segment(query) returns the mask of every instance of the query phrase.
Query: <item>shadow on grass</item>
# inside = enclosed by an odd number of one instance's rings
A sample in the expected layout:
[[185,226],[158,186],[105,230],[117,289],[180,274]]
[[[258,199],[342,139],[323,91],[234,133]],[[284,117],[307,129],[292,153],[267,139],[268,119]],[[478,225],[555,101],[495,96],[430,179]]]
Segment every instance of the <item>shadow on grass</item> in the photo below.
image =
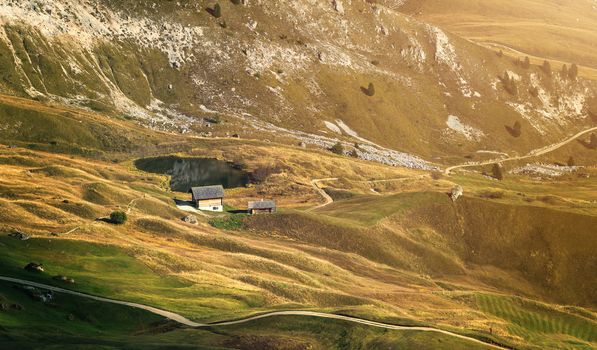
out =
[[232,214],[248,214],[248,210],[235,209],[231,209],[226,211],[229,213]]
[[174,201],[177,206],[186,206],[195,207],[195,203],[193,201],[189,201],[177,199],[175,197]]

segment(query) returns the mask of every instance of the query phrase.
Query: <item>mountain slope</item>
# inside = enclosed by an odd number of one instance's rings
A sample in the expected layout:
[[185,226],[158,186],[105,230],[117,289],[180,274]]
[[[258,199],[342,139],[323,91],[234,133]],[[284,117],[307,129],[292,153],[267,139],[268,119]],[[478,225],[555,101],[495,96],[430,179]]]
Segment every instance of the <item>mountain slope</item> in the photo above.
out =
[[421,20],[433,23],[445,29],[481,44],[502,48],[507,52],[507,47],[541,58],[553,60],[562,63],[574,62],[585,67],[582,73],[593,78],[597,77],[597,50],[595,44],[597,40],[597,33],[594,28],[597,24],[597,3],[591,0],[569,1],[565,2],[554,0],[545,1],[531,0],[524,0],[513,3],[509,1],[466,1],[460,0],[447,2],[435,0],[425,0],[421,1],[406,1],[399,9]]
[[[525,152],[591,124],[589,110],[595,90],[594,82],[541,73],[537,67],[523,68],[508,59],[397,12],[393,6],[363,2],[251,2],[245,6],[222,1],[220,19],[210,14],[214,2],[181,1],[177,2],[85,1],[58,0],[47,3],[7,0],[1,3],[0,64],[4,72],[0,84],[4,92],[76,105],[136,120],[153,128],[204,135],[232,135],[295,142],[300,141],[320,147],[329,147],[341,139],[349,151],[358,142],[356,153],[362,158],[411,167],[430,168],[430,164],[411,154],[436,163],[449,163],[478,150]],[[507,92],[502,80],[506,70],[517,86],[517,94]],[[512,138],[505,127],[517,122],[522,125],[522,136]],[[363,92],[370,82],[374,84],[375,94],[370,97]]]

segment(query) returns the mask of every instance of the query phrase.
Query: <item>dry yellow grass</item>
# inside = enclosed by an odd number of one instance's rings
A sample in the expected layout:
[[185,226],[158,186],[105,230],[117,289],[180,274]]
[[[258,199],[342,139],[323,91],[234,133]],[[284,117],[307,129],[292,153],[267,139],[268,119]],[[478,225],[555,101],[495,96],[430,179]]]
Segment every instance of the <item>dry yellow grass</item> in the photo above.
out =
[[401,10],[425,21],[435,24],[463,37],[487,47],[500,49],[514,57],[522,57],[527,54],[534,62],[540,64],[545,59],[551,60],[554,67],[559,67],[563,64],[577,63],[580,67],[579,75],[592,79],[597,79],[597,33],[595,29],[597,25],[594,3],[588,0],[563,2],[558,1],[524,0],[514,2],[505,0],[488,2],[480,0],[461,0],[448,2],[439,0],[426,0],[424,1],[409,1]]

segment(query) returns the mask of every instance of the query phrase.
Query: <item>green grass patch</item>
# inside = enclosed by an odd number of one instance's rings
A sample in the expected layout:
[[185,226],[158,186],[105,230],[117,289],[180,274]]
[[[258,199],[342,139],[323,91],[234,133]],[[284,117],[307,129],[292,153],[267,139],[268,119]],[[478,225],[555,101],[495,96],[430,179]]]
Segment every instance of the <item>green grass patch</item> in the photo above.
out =
[[428,203],[432,203],[437,201],[437,193],[431,192],[422,192],[420,193],[403,193],[395,195],[383,196],[372,196],[368,195],[356,196],[349,199],[339,201],[331,204],[316,211],[318,213],[335,218],[341,219],[347,223],[356,224],[362,226],[371,226],[383,219],[390,216],[401,213],[410,208]]
[[[141,303],[180,313],[192,318],[202,319],[221,316],[227,312],[233,313],[256,305],[254,293],[235,289],[210,285],[196,284],[181,278],[157,273],[135,258],[132,253],[113,246],[58,239],[31,239],[27,241],[20,241],[3,235],[0,239],[0,275],[20,278],[71,289],[95,295]],[[32,273],[22,268],[30,262],[42,263],[45,268],[45,273]],[[76,284],[66,285],[53,279],[57,274],[75,278]]]
[[245,214],[233,214],[220,217],[215,217],[209,220],[209,224],[214,227],[219,229],[232,231],[236,230],[240,230],[244,225],[244,220],[247,215]]
[[334,188],[330,187],[327,187],[323,190],[335,201],[344,200],[352,198],[356,196],[356,194],[352,192],[344,190]]
[[0,282],[0,297],[6,305],[20,305],[22,310],[11,309],[0,313],[0,325],[16,330],[25,328],[32,332],[51,332],[55,329],[70,335],[81,334],[99,334],[110,333],[121,334],[146,328],[150,323],[160,321],[164,318],[142,310],[106,303],[102,303],[61,293],[54,293],[54,298],[51,302],[45,303],[34,300],[14,284],[9,282]]
[[13,283],[0,282],[0,303],[7,305],[10,309],[0,311],[0,348],[25,350],[42,349],[63,350],[68,349],[111,350],[126,349],[130,350],[163,349],[213,349],[209,344],[218,344],[220,336],[215,335],[207,330],[181,330],[177,324],[166,320],[162,317],[139,309],[95,301],[75,296],[55,292],[53,301],[45,303],[33,300]]

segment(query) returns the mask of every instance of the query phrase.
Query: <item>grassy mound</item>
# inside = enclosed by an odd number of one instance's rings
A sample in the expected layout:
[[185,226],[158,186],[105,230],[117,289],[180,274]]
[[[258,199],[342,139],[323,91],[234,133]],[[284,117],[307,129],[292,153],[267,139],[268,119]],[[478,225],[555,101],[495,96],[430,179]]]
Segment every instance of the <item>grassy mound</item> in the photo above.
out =
[[167,222],[159,219],[149,218],[141,218],[135,221],[135,226],[141,230],[150,233],[161,235],[178,236],[178,230]]
[[88,183],[83,185],[83,197],[86,201],[101,205],[127,205],[134,197],[124,194],[122,190],[108,184],[100,182],[94,182],[92,183]]
[[[169,198],[164,198],[169,202],[167,203],[164,201],[153,198],[143,198],[138,200],[134,203],[134,207],[145,214],[158,216],[165,219],[173,219],[177,218],[181,216],[180,212],[173,206],[173,201]],[[170,203],[171,205],[167,205]]]
[[100,216],[100,212],[90,205],[86,203],[81,203],[66,201],[68,202],[62,201],[57,203],[51,204],[55,207],[61,210],[85,219],[95,219]]
[[66,218],[61,211],[51,207],[34,202],[19,201],[14,203],[22,208],[41,219],[53,221],[65,220]]

